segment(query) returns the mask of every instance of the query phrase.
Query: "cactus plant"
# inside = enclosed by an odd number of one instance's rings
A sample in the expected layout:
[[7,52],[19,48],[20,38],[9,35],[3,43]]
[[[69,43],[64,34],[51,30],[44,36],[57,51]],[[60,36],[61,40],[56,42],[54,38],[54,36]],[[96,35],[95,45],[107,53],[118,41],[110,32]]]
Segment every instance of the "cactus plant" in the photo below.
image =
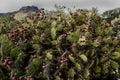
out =
[[[101,80],[107,78],[108,76],[115,75],[119,76],[120,67],[120,39],[113,36],[113,32],[112,28],[111,23],[108,23],[105,19],[101,17],[93,11],[79,9],[74,12],[67,13],[61,14],[65,16],[58,15],[55,17],[51,17],[47,15],[44,11],[44,9],[40,9],[36,14],[27,17],[22,21],[16,22],[18,21],[14,21],[14,23],[10,23],[14,26],[8,29],[4,28],[5,27],[0,28],[0,44],[1,46],[0,51],[1,49],[0,56],[1,57],[0,64],[0,79],[14,79],[12,78],[21,80],[21,78],[24,80],[39,80],[37,79],[44,80],[65,80],[69,79],[76,80],[88,80],[96,78],[101,78]],[[6,24],[6,28],[7,26],[9,24]],[[1,68],[4,67],[4,69]]]

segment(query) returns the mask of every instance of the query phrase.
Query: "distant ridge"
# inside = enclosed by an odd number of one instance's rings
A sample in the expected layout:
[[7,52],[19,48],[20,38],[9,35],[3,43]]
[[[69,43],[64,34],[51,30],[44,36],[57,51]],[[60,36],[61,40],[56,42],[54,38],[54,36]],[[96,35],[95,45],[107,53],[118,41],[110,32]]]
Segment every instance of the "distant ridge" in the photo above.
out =
[[28,12],[29,11],[34,12],[39,10],[38,7],[34,6],[25,6],[21,8],[20,7],[19,11]]
[[21,12],[25,13],[38,11],[40,9],[38,7],[34,6],[24,6],[17,11],[5,13],[0,13],[0,17],[10,15],[15,14]]

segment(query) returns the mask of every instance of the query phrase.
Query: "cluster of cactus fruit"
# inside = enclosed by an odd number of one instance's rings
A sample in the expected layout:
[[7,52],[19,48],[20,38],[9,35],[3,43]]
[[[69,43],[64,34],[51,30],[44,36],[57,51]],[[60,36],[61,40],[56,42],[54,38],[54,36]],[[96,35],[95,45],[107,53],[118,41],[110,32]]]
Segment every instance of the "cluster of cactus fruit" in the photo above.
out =
[[101,78],[101,80],[109,76],[111,76],[115,75],[120,78],[120,39],[116,37],[114,37],[114,32],[113,32],[111,24],[104,19],[99,16],[98,14],[91,11],[79,9],[74,12],[64,13],[62,15],[64,14],[64,16],[61,16],[61,14],[56,15],[55,17],[48,17],[43,8],[42,8],[32,16],[27,16],[24,20],[19,22],[15,21],[10,25],[10,24],[6,24],[6,27],[10,27],[8,29],[3,26],[0,26],[0,79],[5,80],[9,80],[7,79],[14,80],[88,80],[96,78]]

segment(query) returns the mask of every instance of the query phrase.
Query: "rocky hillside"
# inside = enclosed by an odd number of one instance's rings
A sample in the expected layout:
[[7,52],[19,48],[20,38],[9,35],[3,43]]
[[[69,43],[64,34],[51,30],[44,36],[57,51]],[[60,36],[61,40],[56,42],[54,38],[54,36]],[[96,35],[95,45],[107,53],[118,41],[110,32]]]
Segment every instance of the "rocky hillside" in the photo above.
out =
[[14,18],[17,20],[21,20],[27,16],[30,15],[39,10],[38,7],[34,6],[25,6],[21,8],[17,11],[5,13],[0,13],[0,17],[1,17],[9,15],[14,15]]
[[34,6],[25,6],[20,9],[18,10],[20,11],[27,12],[31,12],[29,11],[34,12],[40,9],[37,8],[39,7]]

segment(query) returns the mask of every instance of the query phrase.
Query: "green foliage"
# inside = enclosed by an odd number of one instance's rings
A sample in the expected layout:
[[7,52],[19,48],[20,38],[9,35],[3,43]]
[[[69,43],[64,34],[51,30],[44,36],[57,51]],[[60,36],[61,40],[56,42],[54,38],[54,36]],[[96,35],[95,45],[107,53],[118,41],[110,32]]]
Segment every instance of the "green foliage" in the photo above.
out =
[[84,54],[81,54],[79,57],[85,62],[87,62],[88,59],[87,58]]
[[111,20],[115,19],[115,18],[119,17],[120,12],[120,8],[116,8],[116,9],[105,11],[102,15],[107,18]]
[[108,19],[108,21],[112,23],[113,30],[114,32],[114,36],[120,37],[120,24],[119,26],[120,18],[120,8],[114,8],[116,9],[109,10],[104,12],[102,15],[104,18]]
[[[0,58],[1,56],[0,65],[0,78],[4,79],[5,78],[9,79],[16,78],[16,80],[18,80],[22,77],[25,80],[29,79],[29,78],[37,80],[65,80],[69,79],[78,80],[89,80],[97,77],[102,79],[106,78],[111,75],[116,75],[116,76],[120,75],[120,73],[115,71],[120,71],[120,41],[119,37],[115,37],[113,29],[110,23],[106,20],[97,14],[96,10],[90,11],[81,9],[74,11],[76,12],[63,13],[61,16],[61,12],[57,15],[51,15],[51,18],[48,13],[47,15],[44,11],[44,9],[40,9],[40,10],[33,15],[34,16],[29,16],[22,21],[19,22],[15,21],[8,24],[4,23],[5,25],[0,26]],[[59,9],[58,12],[56,13],[59,13]],[[3,24],[3,22],[0,23]]]
[[74,69],[69,69],[68,74],[68,76],[72,78],[72,76],[73,78],[75,74]]

